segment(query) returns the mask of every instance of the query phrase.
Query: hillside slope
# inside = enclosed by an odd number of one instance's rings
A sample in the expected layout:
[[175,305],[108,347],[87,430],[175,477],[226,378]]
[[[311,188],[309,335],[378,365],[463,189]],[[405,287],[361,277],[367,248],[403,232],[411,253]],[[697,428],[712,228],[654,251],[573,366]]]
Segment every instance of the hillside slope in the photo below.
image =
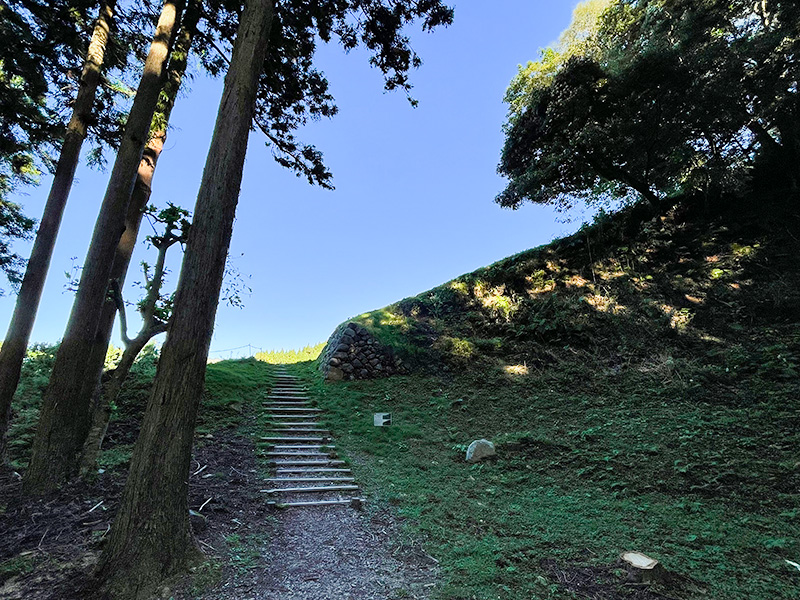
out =
[[516,255],[457,278],[431,290],[354,319],[421,368],[459,368],[494,365],[515,372],[534,372],[565,358],[586,361],[615,375],[627,369],[666,368],[678,361],[704,361],[708,376],[693,387],[713,382],[718,393],[737,395],[736,380],[742,376],[792,377],[796,375],[800,312],[800,210],[794,202],[780,203],[751,199],[731,206],[711,219],[678,206],[664,214],[644,221],[633,211],[603,218],[571,236]]
[[[603,598],[759,599],[800,598],[800,519],[800,382],[800,213],[795,200],[778,201],[761,198],[731,204],[710,218],[678,206],[661,216],[643,218],[634,212],[603,219],[569,237],[503,260],[409,299],[353,319],[415,366],[411,375],[315,386],[319,402],[331,415],[330,426],[372,501],[394,506],[411,530],[428,540],[428,552],[441,563],[447,582],[435,597],[456,599]],[[615,560],[625,550],[638,550],[660,560],[675,578],[651,591],[628,585]],[[466,445],[479,437],[494,441],[499,452],[495,461],[472,465],[463,462]],[[372,427],[372,412],[393,412],[391,428]],[[309,363],[297,369],[311,376],[315,367]]]

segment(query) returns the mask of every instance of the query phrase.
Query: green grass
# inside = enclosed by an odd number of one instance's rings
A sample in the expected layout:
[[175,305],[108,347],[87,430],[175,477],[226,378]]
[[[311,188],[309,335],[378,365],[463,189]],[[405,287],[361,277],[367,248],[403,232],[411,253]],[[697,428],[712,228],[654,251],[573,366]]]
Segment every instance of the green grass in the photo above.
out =
[[255,406],[255,402],[260,400],[273,379],[274,366],[250,357],[246,359],[221,361],[209,364],[206,371],[205,391],[200,408],[197,434],[210,433],[219,429],[238,427],[242,420],[242,415],[250,405]]
[[273,350],[256,353],[255,359],[271,364],[294,364],[303,362],[316,360],[325,346],[324,342],[307,346],[299,350]]
[[258,566],[261,555],[261,548],[264,543],[264,539],[263,535],[255,534],[249,535],[243,538],[239,533],[232,533],[225,537],[225,541],[228,547],[228,560],[239,576],[242,575]]
[[37,557],[32,552],[25,555],[19,555],[4,561],[0,563],[0,584],[8,579],[17,576],[25,575],[29,573],[34,569]]
[[[565,570],[572,565],[612,565],[622,551],[637,550],[659,559],[667,569],[684,577],[666,595],[685,599],[716,598],[751,600],[800,597],[798,571],[787,562],[800,558],[800,418],[797,411],[800,383],[800,244],[796,197],[769,202],[759,197],[728,201],[724,211],[709,216],[679,205],[664,215],[643,217],[637,212],[604,217],[569,237],[502,260],[423,293],[354,319],[410,361],[414,376],[323,386],[310,362],[294,368],[312,380],[342,454],[352,456],[357,478],[378,505],[392,505],[441,562],[447,580],[441,598],[515,599],[571,597],[549,577],[543,561],[554,559]],[[473,466],[463,462],[465,446],[478,437],[496,441],[498,459]],[[394,424],[387,429],[372,426],[373,412],[393,412]]]
[[[562,598],[540,566],[542,559],[555,558],[561,564],[612,564],[623,550],[638,550],[661,560],[668,570],[695,578],[681,589],[679,598],[737,598],[752,600],[800,597],[797,573],[785,561],[800,557],[800,454],[800,431],[793,402],[799,390],[795,382],[775,387],[759,402],[735,407],[688,399],[680,380],[667,385],[651,373],[633,373],[614,378],[579,365],[565,365],[522,378],[497,369],[447,377],[414,376],[336,385],[315,384],[315,393],[326,412],[340,451],[351,456],[358,481],[377,504],[390,504],[427,543],[429,552],[441,561],[447,580],[441,598]],[[463,461],[465,445],[482,436],[497,442],[498,460],[472,466]],[[372,426],[372,412],[392,411],[394,424],[386,429]],[[684,365],[683,377],[691,379],[692,369]],[[300,370],[312,377],[310,364]]]

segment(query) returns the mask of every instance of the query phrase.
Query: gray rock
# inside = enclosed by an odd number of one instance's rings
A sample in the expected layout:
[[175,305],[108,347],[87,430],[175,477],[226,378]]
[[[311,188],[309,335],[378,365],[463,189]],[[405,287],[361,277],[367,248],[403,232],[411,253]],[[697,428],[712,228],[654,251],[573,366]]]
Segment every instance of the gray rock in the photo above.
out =
[[336,348],[335,352],[345,352],[349,350],[351,345],[343,343],[340,343]]
[[466,454],[466,461],[473,463],[478,462],[488,457],[496,455],[495,447],[493,443],[485,439],[480,439],[472,442],[468,448]]
[[359,376],[363,378],[367,378],[369,376],[369,372],[365,369],[361,369],[359,372]]
[[363,367],[363,363],[357,358],[352,361],[352,363],[353,367],[357,368],[361,368]]
[[340,381],[344,378],[344,374],[343,370],[337,367],[331,366],[326,376],[326,381]]
[[341,365],[341,369],[346,373],[352,373],[354,370],[354,366],[348,363],[345,363]]
[[338,367],[341,363],[340,359],[334,357],[329,359],[328,364],[332,367]]

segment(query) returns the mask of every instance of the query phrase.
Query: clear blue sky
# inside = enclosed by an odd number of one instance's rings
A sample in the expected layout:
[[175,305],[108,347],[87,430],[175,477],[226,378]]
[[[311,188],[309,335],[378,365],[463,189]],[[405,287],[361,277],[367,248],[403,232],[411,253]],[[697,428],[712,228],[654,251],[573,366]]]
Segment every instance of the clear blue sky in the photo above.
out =
[[[402,94],[383,92],[380,72],[370,68],[362,51],[345,54],[336,45],[320,47],[316,64],[325,71],[340,110],[335,118],[310,124],[299,136],[322,150],[334,176],[335,192],[315,188],[275,164],[260,132],[251,134],[231,253],[233,263],[245,275],[252,290],[243,309],[219,306],[211,357],[247,354],[247,350],[228,351],[244,345],[267,349],[295,348],[325,340],[336,326],[347,318],[416,294],[476,268],[571,232],[580,224],[580,212],[568,223],[550,208],[527,206],[517,211],[503,210],[492,201],[505,182],[495,173],[503,140],[502,129],[506,108],[501,99],[519,64],[538,57],[538,49],[552,43],[569,23],[576,0],[496,0],[492,2],[458,2],[453,26],[429,34],[413,32],[414,47],[425,62],[411,77],[420,107],[413,109]],[[173,112],[172,130],[156,174],[152,199],[158,206],[170,201],[193,207],[221,91],[221,80],[198,78]],[[108,174],[81,168],[71,195],[32,340],[52,343],[62,336],[73,297],[63,289],[73,256],[82,263]],[[27,214],[39,218],[50,181],[46,178],[40,187],[19,198]],[[5,328],[13,308],[13,297],[0,297],[0,317]],[[171,284],[178,280],[178,253],[173,256]],[[128,296],[136,295],[129,282],[139,280],[132,268],[128,278]],[[142,245],[133,264],[149,256]],[[19,252],[27,256],[30,245],[20,245]]]

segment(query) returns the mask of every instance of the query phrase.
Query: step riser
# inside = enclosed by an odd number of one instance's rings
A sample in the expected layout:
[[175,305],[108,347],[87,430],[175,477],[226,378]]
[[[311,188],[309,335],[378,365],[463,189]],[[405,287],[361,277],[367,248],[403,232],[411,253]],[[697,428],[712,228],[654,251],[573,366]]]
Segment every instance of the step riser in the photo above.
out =
[[[303,385],[300,379],[281,369],[276,375],[273,386],[263,398],[262,402],[268,435],[260,438],[263,451],[259,454],[266,458],[276,475],[265,480],[274,485],[284,484],[292,487],[265,489],[259,491],[274,497],[283,495],[290,502],[268,501],[268,505],[278,508],[325,506],[350,506],[361,509],[363,498],[348,498],[360,490],[344,460],[335,460],[335,445],[325,443],[331,441],[330,432],[319,422],[321,409],[315,408],[307,387]],[[313,499],[308,501],[291,501],[294,494],[308,494]],[[331,494],[314,501],[314,494]]]
[[323,493],[335,491],[355,491],[359,489],[359,487],[355,485],[343,485],[339,486],[324,486],[303,488],[303,487],[279,489],[279,488],[260,490],[260,492],[269,494],[290,493]]
[[323,501],[309,502],[297,502],[285,503],[272,501],[267,503],[269,505],[278,508],[303,507],[339,505],[342,506],[352,506],[355,500],[361,505],[366,501],[362,499],[354,498],[350,500]]
[[274,425],[278,425],[285,428],[286,427],[319,427],[322,423],[309,422],[282,422],[272,424]]
[[351,473],[351,470],[346,468],[294,468],[284,469],[278,468],[276,471],[277,474],[282,475],[286,474],[305,473]]
[[266,431],[276,433],[330,433],[330,431],[325,429],[305,428],[275,428],[271,429],[267,429]]
[[273,445],[273,449],[277,451],[292,450],[319,450],[323,448],[330,449],[334,449],[337,447],[334,445]]
[[288,441],[292,442],[297,441],[320,442],[324,442],[326,438],[318,437],[298,438],[286,437],[261,437],[259,441],[269,442],[273,442]]
[[318,461],[304,461],[282,460],[272,460],[267,462],[275,467],[288,466],[314,466],[323,467],[329,465],[342,465],[346,464],[345,461],[340,460]]
[[351,482],[355,481],[355,478],[349,477],[340,477],[336,478],[322,477],[296,477],[292,478],[271,478],[264,480],[273,483],[289,483],[304,482],[309,483],[318,482],[322,483],[323,482]]
[[318,415],[314,414],[307,415],[299,414],[269,414],[265,416],[268,418],[278,418],[282,419],[295,418],[300,418],[311,419],[318,418]]

